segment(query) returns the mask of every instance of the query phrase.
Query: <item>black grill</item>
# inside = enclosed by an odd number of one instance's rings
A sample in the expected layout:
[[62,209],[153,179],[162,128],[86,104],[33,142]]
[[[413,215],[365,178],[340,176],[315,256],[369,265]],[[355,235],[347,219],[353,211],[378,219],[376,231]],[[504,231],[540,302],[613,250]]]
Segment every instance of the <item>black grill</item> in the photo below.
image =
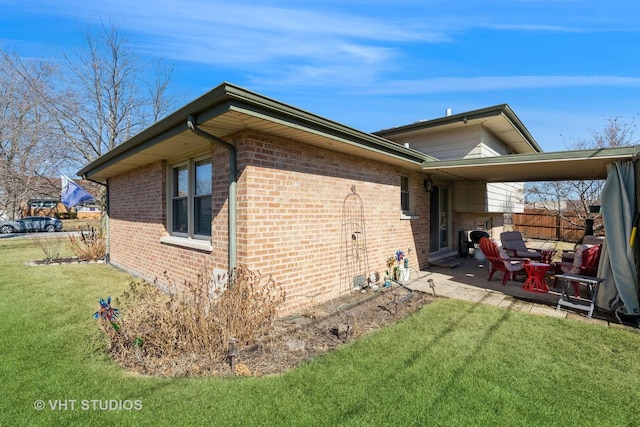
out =
[[469,236],[470,240],[475,244],[478,244],[480,239],[483,237],[490,237],[489,233],[485,231],[480,230],[470,231]]

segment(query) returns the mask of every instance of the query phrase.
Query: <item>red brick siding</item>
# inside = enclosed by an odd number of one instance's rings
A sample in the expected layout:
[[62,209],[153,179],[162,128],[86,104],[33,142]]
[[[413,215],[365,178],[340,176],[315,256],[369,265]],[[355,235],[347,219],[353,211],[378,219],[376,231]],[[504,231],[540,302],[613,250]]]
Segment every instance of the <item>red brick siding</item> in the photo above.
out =
[[410,262],[416,267],[419,256],[425,265],[428,252],[428,199],[419,173],[414,182],[418,220],[400,220],[400,174],[396,167],[377,162],[369,161],[292,141],[249,132],[233,136],[239,152],[238,164],[241,169],[239,204],[239,247],[247,249],[239,258],[239,262],[251,269],[270,274],[285,286],[288,296],[287,312],[332,298],[349,289],[350,279],[344,275],[344,249],[342,231],[344,201],[353,184],[363,201],[369,264],[372,271],[384,272],[386,258],[394,253],[396,249],[411,249]]
[[160,243],[160,239],[166,235],[166,167],[164,162],[158,162],[109,179],[109,205],[110,225],[109,230],[110,252],[110,262],[117,266],[133,273],[150,281],[157,279],[164,284],[164,272],[179,285],[186,280],[193,280],[206,268],[210,268],[212,259],[209,253]]
[[[344,274],[344,250],[342,235],[343,203],[353,184],[363,201],[369,266],[372,271],[384,272],[386,258],[393,255],[396,249],[411,250],[409,257],[411,266],[426,265],[429,250],[428,245],[429,198],[422,185],[423,175],[419,173],[413,175],[415,213],[420,219],[400,220],[400,170],[395,166],[359,158],[308,145],[300,142],[247,131],[227,138],[237,146],[238,155],[238,265],[270,275],[284,286],[289,297],[284,314],[312,304],[323,302],[348,290],[350,281]],[[179,283],[185,280],[194,280],[204,269],[227,268],[228,151],[216,147],[213,159],[213,198],[212,253],[204,252],[160,243],[160,238],[166,234],[166,164],[156,163],[110,179],[111,259],[113,263],[150,280],[161,279],[164,270]]]

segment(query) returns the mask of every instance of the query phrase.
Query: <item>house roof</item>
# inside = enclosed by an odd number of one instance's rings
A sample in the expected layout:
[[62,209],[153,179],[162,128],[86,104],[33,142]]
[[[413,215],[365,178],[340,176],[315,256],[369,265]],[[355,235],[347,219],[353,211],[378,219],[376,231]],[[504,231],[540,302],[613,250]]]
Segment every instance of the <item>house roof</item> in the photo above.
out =
[[430,175],[433,179],[448,182],[464,181],[471,182],[513,182],[579,180],[606,179],[607,175],[607,166],[615,160],[635,159],[640,153],[640,145],[629,147],[608,148],[527,154],[520,154],[492,157],[465,159],[449,161],[424,161],[423,166],[423,171]]
[[360,131],[247,90],[229,83],[223,83],[97,159],[79,171],[79,176],[96,180],[105,180],[110,177],[158,160],[167,159],[209,146],[210,142],[190,131],[187,126],[187,118],[191,115],[197,116],[197,125],[203,130],[220,138],[245,129],[251,129],[345,153],[395,164],[405,168],[419,170],[423,161],[435,159],[427,155],[375,135]]
[[[360,131],[228,83],[223,83],[204,95],[171,114],[81,169],[77,175],[95,180],[105,180],[110,177],[159,160],[168,159],[209,147],[210,142],[188,130],[187,119],[191,114],[197,116],[197,124],[202,130],[221,138],[241,130],[250,129],[360,157],[391,163],[410,170],[423,171],[436,180],[447,182],[465,181],[470,182],[507,182],[600,179],[606,178],[608,164],[617,159],[633,159],[640,153],[639,147],[612,148],[544,153],[511,109],[505,104],[377,132],[373,134]],[[501,156],[442,161],[387,139],[396,135],[414,132],[433,132],[462,127],[471,122],[482,124],[510,145],[516,154]]]
[[494,106],[443,117],[431,120],[422,120],[408,125],[382,130],[373,134],[386,138],[392,139],[397,136],[409,136],[413,134],[423,135],[463,128],[469,126],[480,125],[495,135],[509,147],[514,154],[525,154],[543,151],[521,121],[507,104],[502,104]]

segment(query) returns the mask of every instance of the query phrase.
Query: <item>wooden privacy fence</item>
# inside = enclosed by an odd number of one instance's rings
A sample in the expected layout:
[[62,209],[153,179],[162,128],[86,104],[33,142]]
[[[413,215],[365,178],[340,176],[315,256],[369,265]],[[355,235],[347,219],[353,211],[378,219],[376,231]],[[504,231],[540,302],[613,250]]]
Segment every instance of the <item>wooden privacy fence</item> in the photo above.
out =
[[[570,242],[579,242],[584,235],[586,226],[585,221],[576,215],[566,215],[569,219],[561,219],[549,211],[536,209],[528,209],[523,213],[515,213],[512,215],[513,225],[513,229],[520,232],[525,236],[529,238]],[[603,234],[602,221],[600,216],[594,219],[594,226],[595,234]]]

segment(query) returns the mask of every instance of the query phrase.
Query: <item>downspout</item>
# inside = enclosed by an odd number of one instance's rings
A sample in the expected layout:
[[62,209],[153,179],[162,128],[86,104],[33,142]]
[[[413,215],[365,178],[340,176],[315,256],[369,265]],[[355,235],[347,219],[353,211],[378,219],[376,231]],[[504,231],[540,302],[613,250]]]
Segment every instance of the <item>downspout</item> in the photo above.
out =
[[105,261],[107,264],[110,263],[110,228],[109,195],[109,189],[108,182],[106,183],[100,182],[87,177],[87,176],[83,174],[82,179],[101,185],[105,188],[105,197],[103,209],[101,217],[101,225],[104,231],[105,235]]
[[225,148],[229,151],[229,189],[228,224],[228,257],[229,271],[233,270],[237,265],[237,173],[237,152],[235,146],[198,128],[196,124],[196,116],[192,114],[188,116],[187,123],[188,128],[196,134],[212,142]]

